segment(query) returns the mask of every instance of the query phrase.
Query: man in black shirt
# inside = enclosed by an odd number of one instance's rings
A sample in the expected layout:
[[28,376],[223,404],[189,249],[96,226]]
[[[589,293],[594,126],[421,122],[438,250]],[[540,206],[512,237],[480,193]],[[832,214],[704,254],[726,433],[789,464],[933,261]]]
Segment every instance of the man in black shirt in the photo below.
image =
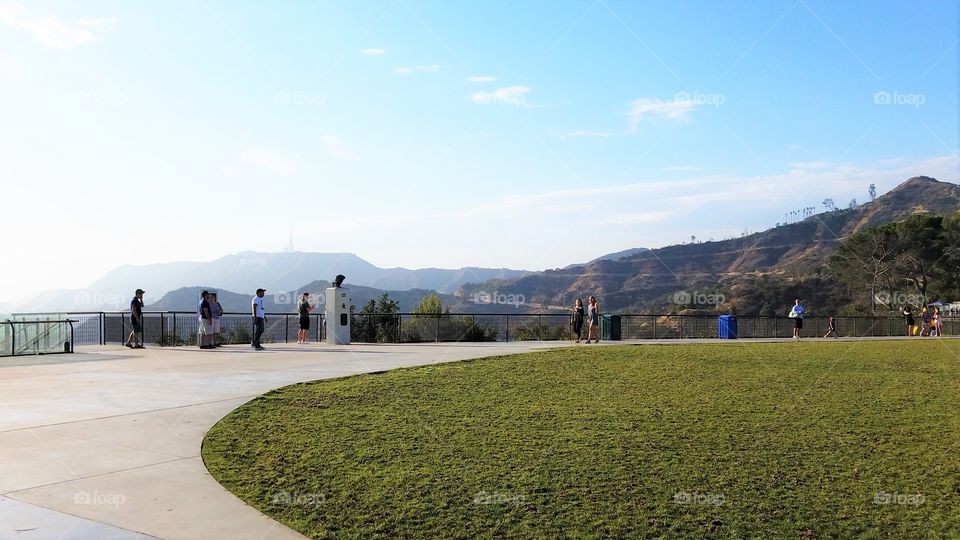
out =
[[129,348],[144,348],[142,341],[143,325],[143,295],[145,291],[139,288],[135,291],[135,295],[130,304],[132,330],[125,345]]

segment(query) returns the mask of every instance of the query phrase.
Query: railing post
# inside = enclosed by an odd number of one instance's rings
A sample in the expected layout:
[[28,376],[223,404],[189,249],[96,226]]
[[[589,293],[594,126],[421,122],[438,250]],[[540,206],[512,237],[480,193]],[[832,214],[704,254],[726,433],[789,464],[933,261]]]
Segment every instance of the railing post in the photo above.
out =
[[440,319],[441,315],[437,314],[436,335],[436,342],[439,343],[440,341],[439,336],[440,338]]
[[289,314],[285,314],[284,318],[285,324],[285,328],[284,343],[288,343],[289,341]]
[[509,315],[508,313],[505,317],[506,328],[505,337],[505,342],[510,342],[509,333],[510,326],[509,321]]
[[12,321],[8,321],[11,329],[11,342],[12,346],[11,351],[11,356],[16,356],[16,330],[15,326]]
[[402,314],[397,313],[399,314],[396,315],[397,319],[397,343],[402,343]]
[[654,314],[653,319],[653,339],[657,339],[657,322],[658,316]]
[[177,313],[175,312],[173,313],[172,328],[172,330],[173,328],[171,344],[175,344],[177,340],[177,332],[176,319]]
[[101,311],[98,318],[99,320],[99,330],[100,346],[105,345],[106,340],[105,335],[105,313]]
[[855,316],[854,318],[853,316],[853,337],[858,337],[857,334],[857,318],[859,318]]
[[538,318],[537,333],[538,341],[542,341],[541,328],[542,330],[542,315],[538,314]]

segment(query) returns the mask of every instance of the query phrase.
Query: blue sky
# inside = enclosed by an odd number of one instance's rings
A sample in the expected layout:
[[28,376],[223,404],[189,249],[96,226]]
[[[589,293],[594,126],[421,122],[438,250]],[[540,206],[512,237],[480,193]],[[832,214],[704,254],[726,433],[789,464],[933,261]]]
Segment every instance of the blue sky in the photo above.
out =
[[554,268],[631,247],[727,237],[769,228],[791,209],[817,205],[828,196],[845,205],[852,197],[864,202],[870,182],[882,193],[915,174],[958,182],[958,11],[957,2],[620,2],[616,0],[489,2],[391,0],[380,2],[0,2],[0,169],[8,224],[25,225],[6,239],[17,262],[1,269],[10,299],[48,287],[82,287],[117,264],[212,259],[234,251],[283,249],[292,226],[297,250],[354,252],[380,266]]

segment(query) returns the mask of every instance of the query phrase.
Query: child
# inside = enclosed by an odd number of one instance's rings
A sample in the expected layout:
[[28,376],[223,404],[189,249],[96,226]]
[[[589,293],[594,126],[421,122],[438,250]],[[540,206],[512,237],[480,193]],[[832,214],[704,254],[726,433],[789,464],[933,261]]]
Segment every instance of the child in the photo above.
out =
[[839,337],[838,336],[836,329],[835,317],[831,316],[828,319],[828,332],[824,336],[824,338],[830,337],[831,335],[835,338]]

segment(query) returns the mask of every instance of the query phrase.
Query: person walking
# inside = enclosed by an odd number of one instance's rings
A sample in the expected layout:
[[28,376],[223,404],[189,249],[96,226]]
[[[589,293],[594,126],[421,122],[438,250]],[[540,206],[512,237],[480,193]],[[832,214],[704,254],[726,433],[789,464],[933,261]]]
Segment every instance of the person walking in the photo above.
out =
[[125,344],[129,348],[144,348],[142,337],[143,331],[143,295],[145,291],[138,288],[130,304],[132,329]]
[[261,339],[264,332],[266,319],[263,300],[266,290],[262,288],[258,288],[252,300],[253,332],[253,337],[251,347],[256,350],[265,350],[261,345]]
[[916,333],[916,324],[911,307],[908,305],[904,305],[901,309],[901,314],[904,318],[906,323],[908,336],[914,336]]
[[927,307],[922,307],[920,315],[921,322],[921,326],[920,335],[923,337],[927,337],[931,335],[932,323],[932,314]]
[[583,303],[581,299],[577,298],[575,302],[575,306],[573,309],[572,322],[573,330],[576,336],[576,340],[575,343],[580,343],[582,339],[582,329],[585,315]]
[[822,337],[827,338],[831,336],[831,334],[834,338],[838,337],[836,328],[836,324],[835,317],[831,316],[828,319],[828,332]]
[[223,314],[223,309],[220,303],[219,304],[217,293],[210,293],[208,301],[209,301],[211,307],[212,325],[212,337],[211,344],[215,348],[221,347],[220,339],[221,327],[221,318]]
[[600,341],[598,336],[600,320],[600,306],[594,295],[591,295],[588,299],[588,334],[586,342],[589,344],[592,338],[597,344]]
[[310,325],[310,313],[315,307],[309,303],[310,295],[308,292],[304,292],[297,306],[299,318],[298,344],[306,344],[308,340]]
[[800,304],[800,299],[796,299],[794,305],[788,314],[788,317],[792,318],[794,322],[793,335],[793,339],[800,339],[800,335],[803,325],[803,319],[805,312],[805,308]]
[[936,337],[943,337],[942,327],[943,321],[943,317],[940,307],[934,307],[933,320],[934,327]]
[[213,337],[213,323],[212,319],[211,306],[209,301],[210,293],[205,290],[201,292],[201,299],[198,308],[199,328],[198,333],[200,337],[199,346],[200,349],[213,349],[212,341]]

